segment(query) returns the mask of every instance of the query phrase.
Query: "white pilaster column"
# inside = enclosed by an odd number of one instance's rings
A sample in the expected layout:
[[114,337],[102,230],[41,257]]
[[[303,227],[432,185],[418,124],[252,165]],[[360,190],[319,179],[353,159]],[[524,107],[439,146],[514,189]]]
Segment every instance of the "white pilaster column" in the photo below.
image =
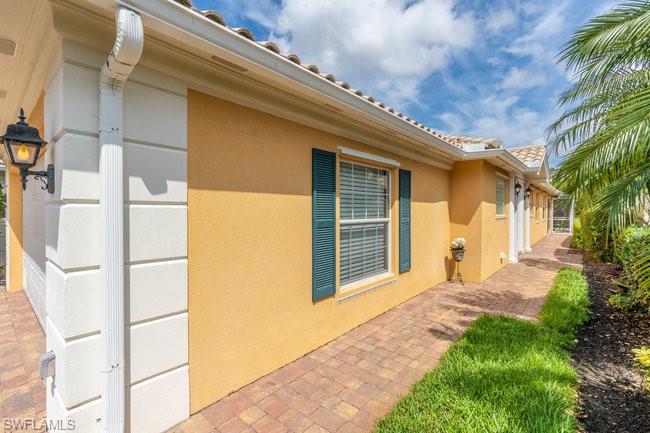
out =
[[[126,431],[136,433],[165,431],[189,417],[187,222],[187,88],[186,83],[139,65],[123,90],[123,177],[124,241],[124,298],[127,303],[124,310],[125,362]],[[64,38],[62,42],[62,63],[45,93],[45,139],[49,142],[46,156],[56,167],[56,191],[51,197],[46,220],[47,348],[56,352],[56,375],[48,380],[47,418],[65,423],[74,419],[76,431],[94,433],[101,432],[102,404],[106,397],[102,390],[102,317],[104,293],[100,271],[102,236],[100,202],[99,94],[97,87],[99,71],[107,55]],[[160,182],[165,188],[152,188],[150,181]]]
[[530,222],[531,216],[530,203],[532,198],[532,194],[531,197],[525,198],[525,204],[524,227],[524,239],[525,245],[524,252],[532,252],[531,245],[531,220]]
[[515,189],[516,177],[512,176],[511,175],[509,185],[509,255],[509,260],[512,264],[517,262],[517,227],[518,219],[516,210],[518,197],[515,193]]
[[525,212],[525,190],[525,183],[519,178],[519,182],[522,187],[520,194],[517,197],[517,232],[517,253],[523,253],[525,249],[525,243],[524,236],[525,228],[524,230]]

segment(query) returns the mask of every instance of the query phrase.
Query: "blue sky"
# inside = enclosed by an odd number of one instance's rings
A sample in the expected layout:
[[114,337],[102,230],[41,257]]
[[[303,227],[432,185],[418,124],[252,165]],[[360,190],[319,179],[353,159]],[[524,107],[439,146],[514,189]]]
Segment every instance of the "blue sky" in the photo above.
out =
[[304,63],[314,63],[324,72],[328,72],[421,122],[438,130],[456,134],[500,138],[507,147],[543,142],[547,125],[559,114],[556,105],[557,96],[567,85],[569,77],[563,67],[556,64],[556,55],[571,33],[590,18],[608,9],[614,3],[603,0],[282,0],[193,0],[199,9],[215,9],[221,13],[230,27],[246,27],[252,30],[258,40],[274,40],[284,51],[296,53]]

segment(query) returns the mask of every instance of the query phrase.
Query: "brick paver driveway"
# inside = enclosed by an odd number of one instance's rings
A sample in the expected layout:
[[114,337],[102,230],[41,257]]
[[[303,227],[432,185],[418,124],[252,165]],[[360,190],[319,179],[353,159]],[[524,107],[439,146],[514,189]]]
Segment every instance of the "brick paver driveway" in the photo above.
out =
[[[0,286],[0,423],[0,432],[4,430],[6,419],[27,423],[34,419],[39,426],[45,415],[45,388],[39,379],[38,370],[38,358],[45,349],[45,337],[24,293],[7,293],[5,287]],[[32,428],[22,428],[15,424],[9,431],[32,431]]]
[[569,250],[569,239],[567,235],[552,234],[540,242],[516,264],[509,265],[481,284],[444,283],[436,286],[334,340],[326,345],[258,380],[194,415],[189,420],[169,431],[187,433],[223,432],[228,433],[251,432],[267,433],[280,432],[369,432],[377,418],[383,415],[423,374],[437,363],[441,355],[481,313],[507,314],[530,319],[535,319],[557,270],[566,265],[581,266],[582,258],[578,252]]

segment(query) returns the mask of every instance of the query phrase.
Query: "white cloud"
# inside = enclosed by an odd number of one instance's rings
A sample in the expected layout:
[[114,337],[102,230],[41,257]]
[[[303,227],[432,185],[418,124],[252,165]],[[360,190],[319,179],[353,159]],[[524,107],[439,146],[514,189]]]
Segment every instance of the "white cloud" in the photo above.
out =
[[540,70],[534,71],[528,69],[524,69],[516,67],[512,67],[501,83],[500,87],[503,89],[526,89],[543,85],[547,83],[546,77]]
[[465,124],[459,114],[452,112],[445,112],[438,117],[448,126],[446,130],[451,131],[456,134],[462,134],[466,129]]
[[419,87],[428,76],[445,68],[454,53],[471,47],[474,39],[476,23],[472,15],[467,13],[461,14],[455,10],[455,0],[423,0],[416,2],[404,0],[332,0],[325,2],[315,2],[311,0],[284,0],[275,18],[264,16],[256,21],[268,28],[275,39],[280,39],[284,47],[298,54],[304,62],[317,64],[321,71],[333,73],[337,78],[376,96],[386,98],[389,103],[398,105],[418,102]]
[[487,29],[490,33],[497,34],[502,31],[511,27],[517,22],[517,16],[513,10],[506,8],[504,8],[492,13],[486,18],[485,23]]
[[549,47],[555,47],[559,46],[559,41],[565,37],[564,34],[569,27],[566,22],[566,13],[567,3],[562,2],[558,4],[548,4],[545,12],[540,15],[536,21],[531,31],[515,39],[505,51],[518,56],[530,56],[532,61],[542,65],[555,67],[556,63],[554,50],[549,50]]
[[[527,107],[519,106],[520,99],[516,96],[506,96],[502,94],[492,94],[476,101],[459,103],[455,106],[457,113],[450,112],[438,117],[446,124],[448,130],[458,133],[501,139],[505,147],[510,147],[541,142],[545,140],[545,129],[556,113],[551,110],[541,112]],[[462,125],[464,129],[455,129]]]
[[246,7],[243,13],[243,16],[259,23],[265,27],[271,28],[277,25],[276,18],[280,10],[279,6],[271,0],[248,0]]

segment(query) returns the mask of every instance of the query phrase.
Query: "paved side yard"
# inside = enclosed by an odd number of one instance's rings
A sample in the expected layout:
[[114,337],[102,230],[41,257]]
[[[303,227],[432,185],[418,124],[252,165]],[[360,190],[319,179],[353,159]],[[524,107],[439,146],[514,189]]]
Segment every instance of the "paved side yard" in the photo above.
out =
[[[446,348],[461,335],[470,323],[484,312],[508,314],[533,319],[541,307],[557,269],[568,264],[580,266],[582,255],[568,249],[569,239],[566,235],[549,235],[517,264],[507,266],[482,284],[443,283],[360,326],[324,346],[262,378],[203,410],[170,431],[175,433],[302,432],[369,432],[376,418],[382,416],[425,372],[435,365]],[[45,415],[45,390],[38,377],[38,357],[45,347],[44,336],[24,293],[8,293],[0,286],[0,419],[42,419]]]
[[369,432],[377,418],[383,415],[428,370],[436,364],[447,347],[482,313],[507,314],[534,320],[543,303],[555,274],[560,267],[570,265],[581,266],[583,256],[569,249],[568,235],[553,234],[544,239],[517,263],[506,267],[481,284],[442,283],[353,330],[322,347],[260,379],[203,410],[170,431],[176,433],[191,433],[222,432],[227,433],[250,432],[268,433],[279,432]]
[[[26,297],[24,292],[8,293],[4,287],[0,285],[0,423],[0,432],[5,426],[3,420],[10,419],[17,421],[34,420],[40,425],[40,421],[45,417],[45,388],[38,375],[38,358],[45,349],[45,337]],[[31,431],[31,428],[17,429],[17,431]]]

